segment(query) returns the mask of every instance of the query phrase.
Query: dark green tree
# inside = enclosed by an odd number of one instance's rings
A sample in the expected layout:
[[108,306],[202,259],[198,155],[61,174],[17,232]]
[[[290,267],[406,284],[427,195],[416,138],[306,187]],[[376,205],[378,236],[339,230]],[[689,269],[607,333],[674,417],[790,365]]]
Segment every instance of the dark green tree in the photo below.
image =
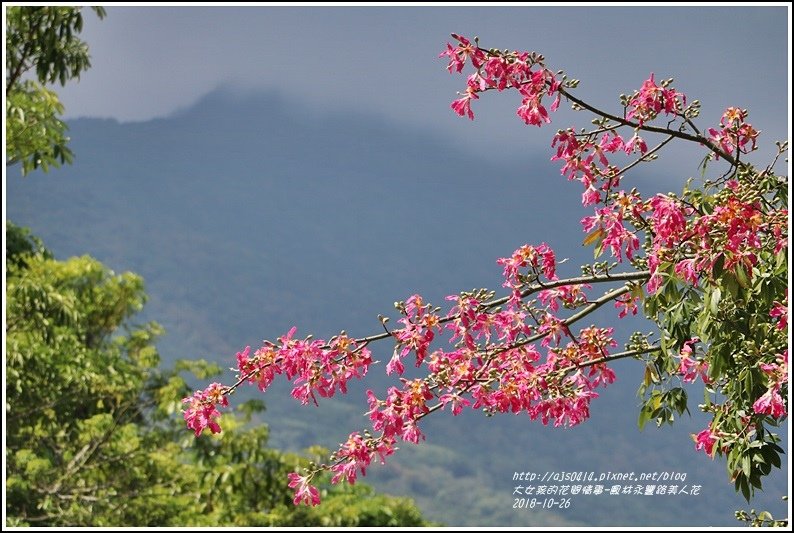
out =
[[[206,380],[220,369],[203,361],[180,361],[173,370],[162,370],[154,340],[164,332],[157,323],[135,324],[134,317],[146,301],[142,278],[132,273],[116,274],[88,255],[61,261],[54,259],[40,241],[12,223],[7,223],[6,374],[7,525],[65,526],[290,525],[384,526],[399,525],[426,525],[412,501],[375,494],[369,487],[348,488],[324,485],[326,506],[314,509],[293,506],[286,474],[309,464],[309,458],[268,448],[268,427],[260,423],[251,428],[246,423],[264,407],[255,403],[243,404],[236,414],[224,416],[226,433],[199,441],[184,433],[180,399],[189,394],[183,371]],[[310,455],[318,461],[325,451],[315,450]]]
[[[91,65],[87,44],[78,38],[83,26],[82,8],[70,7],[17,6],[6,8],[7,23],[6,28],[6,165],[20,164],[23,176],[38,167],[46,171],[49,167],[71,162],[73,155],[68,147],[67,126],[60,118],[64,109],[56,93],[44,85],[63,84],[77,77]],[[105,16],[105,10],[100,7],[92,8],[101,19]]]

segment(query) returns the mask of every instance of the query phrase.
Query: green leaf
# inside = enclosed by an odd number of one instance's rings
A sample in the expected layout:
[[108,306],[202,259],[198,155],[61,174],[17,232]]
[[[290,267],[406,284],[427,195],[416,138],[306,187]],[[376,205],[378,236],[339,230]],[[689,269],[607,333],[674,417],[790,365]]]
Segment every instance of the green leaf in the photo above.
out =
[[642,431],[647,423],[647,422],[651,420],[651,409],[646,405],[642,405],[644,406],[640,409],[640,413],[638,419],[638,428]]
[[715,315],[718,314],[721,297],[721,291],[719,287],[715,287],[711,292],[711,296],[709,302],[709,306],[711,313]]
[[781,462],[780,458],[778,454],[773,452],[774,453],[769,454],[768,457],[769,461],[773,466],[777,468],[781,468]]
[[741,467],[744,474],[749,477],[752,471],[751,468],[751,459],[750,455],[743,455],[741,461]]
[[750,281],[746,272],[742,264],[739,263],[735,265],[735,270],[734,270],[736,277],[737,281],[741,287],[746,289],[750,287]]
[[713,265],[712,270],[712,274],[715,279],[720,279],[724,272],[724,267],[725,259],[724,254],[719,254]]
[[746,476],[740,471],[736,473],[736,478],[734,483],[736,491],[742,494],[746,501],[750,502],[751,493],[749,484]]
[[585,246],[588,246],[600,240],[603,240],[606,234],[603,228],[599,227],[587,235],[584,239],[582,244]]

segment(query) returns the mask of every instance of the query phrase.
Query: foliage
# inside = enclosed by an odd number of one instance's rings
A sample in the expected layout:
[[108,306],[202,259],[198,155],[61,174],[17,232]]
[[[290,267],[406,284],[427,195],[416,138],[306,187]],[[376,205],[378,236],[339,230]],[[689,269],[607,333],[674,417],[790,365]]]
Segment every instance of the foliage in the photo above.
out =
[[[56,93],[46,88],[46,84],[59,83],[64,86],[68,80],[78,78],[90,65],[87,45],[77,37],[83,26],[82,8],[70,7],[16,6],[7,8],[6,50],[6,145],[8,165],[21,164],[22,175],[40,167],[46,171],[49,167],[71,162],[73,155],[67,146],[66,125],[59,117],[65,111]],[[103,7],[92,8],[100,19],[106,15]]]
[[170,525],[425,525],[412,501],[377,494],[365,487],[354,490],[326,487],[324,491],[332,504],[323,511],[296,509],[284,481],[291,470],[309,466],[308,458],[267,448],[268,430],[262,423],[250,428],[247,422],[264,408],[254,403],[240,405],[239,413],[223,416],[228,432],[216,439],[198,441],[185,437],[175,416],[188,387],[180,373],[187,371],[204,380],[218,372],[218,367],[200,361],[180,362],[174,370],[159,370],[160,357],[153,342],[163,331],[156,323],[134,324],[132,319],[145,303],[142,278],[130,273],[116,275],[90,256],[58,261],[28,231],[9,223],[5,227],[9,243],[16,243],[7,249],[7,434],[7,512],[9,525],[165,526]]
[[[788,520],[775,519],[768,511],[757,512],[755,509],[751,509],[749,513],[744,510],[740,510],[735,513],[737,520],[745,522],[752,527],[788,527]],[[785,496],[781,499],[788,500]]]
[[[696,446],[712,457],[726,454],[730,479],[747,499],[780,461],[781,449],[773,429],[787,417],[788,236],[787,180],[773,169],[788,143],[778,143],[777,158],[761,169],[744,160],[755,149],[759,134],[747,120],[747,110],[729,107],[714,128],[702,129],[693,122],[700,115],[700,103],[672,87],[673,79],[657,82],[652,74],[637,91],[620,97],[621,113],[604,112],[572,94],[580,82],[547,67],[542,54],[482,48],[477,42],[453,34],[457,42],[444,51],[451,73],[474,67],[464,92],[450,106],[457,114],[474,119],[472,104],[486,92],[516,90],[522,100],[516,114],[528,125],[544,126],[562,101],[594,115],[591,129],[559,129],[553,137],[554,159],[563,162],[562,174],[583,184],[582,205],[595,207],[595,213],[581,221],[596,259],[608,251],[616,262],[603,261],[583,266],[581,275],[559,279],[556,253],[546,244],[520,246],[508,257],[500,258],[507,296],[483,289],[448,296],[451,305],[445,313],[416,294],[395,305],[400,316],[394,328],[381,316],[384,333],[354,339],[343,332],[327,340],[296,336],[296,328],[252,351],[249,346],[237,354],[237,380],[228,386],[215,383],[186,399],[185,420],[198,436],[206,428],[219,433],[217,421],[229,395],[247,383],[264,390],[281,374],[293,382],[292,396],[305,405],[346,391],[348,380],[364,378],[376,358],[370,348],[376,341],[390,339],[395,347],[385,372],[404,375],[404,358],[413,356],[424,377],[401,380],[382,395],[368,390],[371,430],[356,432],[323,464],[290,476],[296,503],[319,504],[320,496],[314,483],[321,472],[332,472],[332,482],[354,482],[372,463],[394,453],[398,440],[416,443],[425,438],[418,424],[426,415],[449,408],[454,416],[467,406],[487,413],[520,412],[555,426],[579,424],[589,417],[589,403],[616,378],[608,363],[621,358],[636,358],[646,368],[639,393],[644,399],[639,422],[671,423],[690,408],[684,383],[703,381],[705,402],[699,407],[713,417],[710,426],[695,436]],[[669,193],[643,197],[637,190],[620,187],[627,171],[653,160],[670,141],[696,143],[705,149],[702,184],[689,184],[680,195]],[[622,351],[614,351],[613,328],[592,326],[574,331],[571,326],[607,304],[615,305],[619,318],[642,311],[659,326],[659,341],[637,331]],[[708,173],[715,160],[727,161],[727,169],[713,177]],[[601,297],[590,294],[596,284],[611,287]],[[438,338],[447,333],[453,348],[439,347]],[[659,135],[659,143],[649,149],[647,141]]]

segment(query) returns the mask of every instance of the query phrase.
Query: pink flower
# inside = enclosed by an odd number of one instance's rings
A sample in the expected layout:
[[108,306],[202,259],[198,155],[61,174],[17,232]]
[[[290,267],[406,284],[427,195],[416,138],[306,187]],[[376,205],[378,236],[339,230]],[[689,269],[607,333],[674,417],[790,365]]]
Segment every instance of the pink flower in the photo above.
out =
[[692,355],[693,351],[692,345],[700,342],[700,339],[698,337],[694,337],[686,341],[685,341],[681,349],[680,353],[682,357],[689,357]]
[[[719,147],[724,152],[730,155],[734,150],[734,144],[730,136],[730,133],[722,129],[718,130],[709,127],[708,132],[711,143]],[[714,155],[719,159],[719,153]]]
[[700,450],[703,449],[707,455],[713,458],[715,453],[714,447],[718,439],[716,434],[712,433],[712,429],[708,428],[693,436],[696,443],[696,450]]
[[480,310],[480,301],[469,295],[450,295],[446,299],[457,303],[449,312],[447,317],[453,320],[447,324],[446,328],[454,332],[450,340],[450,343],[460,338],[466,347],[473,350],[477,348],[475,340],[484,337],[489,341],[491,337],[491,328],[493,324],[493,315]]
[[705,360],[697,360],[693,355],[693,350],[692,345],[700,342],[699,337],[693,337],[692,339],[685,341],[680,351],[680,361],[678,371],[685,383],[691,383],[696,381],[699,375],[703,382],[707,384],[711,381],[708,375],[708,362]]
[[581,146],[573,130],[571,128],[566,130],[560,130],[553,138],[551,146],[554,148],[556,145],[556,154],[551,159],[552,161],[562,159],[568,159],[579,154]]
[[366,469],[370,464],[374,453],[370,450],[369,443],[373,441],[369,438],[365,439],[359,433],[355,432],[350,434],[348,440],[342,444],[336,454],[338,462],[330,468],[336,474],[331,478],[331,483],[336,484],[343,477],[349,484],[354,485],[359,469],[363,475],[366,475]]
[[686,104],[686,97],[682,93],[678,92],[671,88],[662,87],[657,85],[654,80],[654,75],[652,72],[649,79],[644,82],[640,90],[630,99],[628,107],[628,119],[636,118],[640,125],[655,118],[661,112],[668,114],[675,114],[679,108]]
[[783,249],[788,247],[788,213],[787,209],[782,209],[768,214],[772,220],[772,231],[776,244],[774,250],[775,255]]
[[289,483],[287,487],[295,489],[295,492],[293,502],[295,505],[304,504],[314,506],[319,505],[320,501],[320,497],[318,489],[310,484],[311,477],[307,476],[302,476],[297,473],[293,472],[288,474]]
[[404,441],[413,443],[417,445],[420,439],[424,440],[425,438],[424,434],[420,431],[418,427],[414,421],[410,421],[404,425],[402,431],[401,436]]
[[693,285],[697,285],[698,281],[698,274],[695,265],[695,259],[686,259],[677,263],[675,267],[675,272],[677,276]]
[[557,346],[559,345],[562,335],[565,334],[572,337],[568,326],[561,320],[549,313],[546,313],[541,319],[541,323],[538,332],[545,335],[545,336],[541,342],[541,346],[546,347],[550,346],[552,342]]
[[612,337],[614,331],[613,328],[600,328],[591,326],[580,330],[576,347],[581,360],[589,360],[601,357],[607,355],[607,348],[617,346],[617,342]]
[[221,433],[221,427],[216,421],[220,414],[216,407],[217,405],[228,406],[228,399],[225,395],[226,388],[219,383],[212,383],[204,391],[196,391],[192,397],[184,398],[181,402],[189,404],[189,407],[183,411],[185,420],[189,428],[194,430],[196,437],[200,436],[205,428],[209,428],[212,433]]
[[392,387],[387,391],[387,396],[385,400],[379,400],[370,389],[367,393],[369,408],[368,414],[375,430],[383,432],[383,437],[390,440],[399,435],[405,440],[416,442],[422,435],[416,426],[416,420],[429,412],[427,401],[434,397],[427,384],[422,379],[408,380],[403,379],[404,385],[402,390]]
[[[742,153],[748,153],[756,149],[756,144],[759,131],[755,130],[751,124],[744,122],[747,116],[747,112],[738,108],[733,107],[729,107],[722,116],[720,122],[719,129],[712,128],[708,128],[709,140],[727,154],[733,154],[737,149]],[[720,154],[715,154],[718,159]]]
[[453,404],[452,405],[452,412],[455,417],[462,411],[465,406],[471,405],[471,402],[467,399],[460,396],[455,392],[452,393],[448,393],[441,396],[439,398],[440,403],[445,406],[449,403]]
[[777,354],[773,363],[760,363],[759,367],[767,376],[771,383],[775,384],[779,384],[788,382],[788,349],[785,349],[781,354]]
[[770,415],[775,418],[780,418],[786,416],[787,410],[784,402],[779,393],[780,385],[776,384],[754,402],[753,407],[754,412],[758,414],[763,414]]
[[655,233],[655,242],[660,243],[669,248],[680,242],[685,235],[686,225],[686,211],[680,206],[678,201],[665,195],[659,194],[650,200],[650,205],[653,210],[651,216]]
[[538,293],[538,300],[545,305],[549,306],[551,310],[555,312],[559,311],[559,302],[561,302],[567,307],[574,308],[587,302],[587,297],[584,290],[592,288],[590,284],[578,284],[576,285],[566,285],[551,289],[547,289],[543,290]]
[[405,308],[406,316],[397,322],[405,326],[401,329],[396,329],[391,333],[397,341],[393,356],[387,366],[387,375],[395,371],[401,374],[405,371],[401,359],[414,350],[416,357],[416,367],[420,366],[427,354],[429,347],[435,336],[435,331],[440,329],[438,316],[428,311],[428,306],[423,304],[421,296],[413,295],[406,301]]
[[720,125],[724,127],[737,126],[743,123],[747,116],[747,111],[736,107],[729,107],[723,114],[720,120]]
[[517,115],[528,125],[534,125],[539,127],[544,123],[550,123],[551,121],[545,108],[541,103],[541,96],[525,96],[522,101],[522,105],[517,110]]
[[648,150],[647,145],[643,139],[635,132],[634,136],[624,145],[624,150],[626,154],[630,155],[637,151],[644,155]]
[[597,204],[601,202],[601,193],[593,187],[589,186],[582,195],[582,205],[585,206]]
[[263,346],[256,350],[253,357],[250,356],[250,347],[247,346],[244,351],[236,353],[239,377],[248,376],[248,383],[256,383],[258,387],[261,391],[265,391],[272,382],[276,374],[280,374],[282,371],[280,364],[282,361],[279,357],[279,353],[276,347],[272,343],[266,342]]
[[522,311],[518,311],[513,308],[509,308],[495,313],[493,320],[497,332],[500,339],[510,343],[514,342],[520,335],[530,336],[532,329],[525,321],[527,315]]
[[[551,121],[547,111],[542,102],[544,95],[552,96],[559,88],[559,83],[553,73],[546,69],[542,69],[534,72],[527,72],[524,74],[530,74],[530,78],[525,82],[518,85],[517,89],[523,95],[522,104],[517,110],[517,115],[528,125],[533,125],[540,126],[544,123],[550,123]],[[559,93],[551,106],[551,110],[555,111],[559,105]]]
[[554,252],[545,242],[536,247],[525,245],[514,251],[511,257],[498,259],[496,264],[503,265],[503,276],[505,280],[503,287],[513,289],[513,296],[509,305],[516,305],[520,299],[520,294],[523,283],[520,269],[531,266],[535,270],[541,268],[545,276],[550,280],[556,280],[556,261]]
[[439,54],[439,57],[449,57],[449,63],[447,68],[450,73],[454,72],[461,72],[465,66],[466,61],[470,58],[473,66],[476,68],[482,66],[486,58],[485,53],[476,46],[471,43],[467,38],[452,33],[452,37],[460,43],[455,47],[448,43],[446,49]]
[[658,255],[658,248],[654,246],[654,250],[648,256],[648,265],[651,275],[646,286],[647,294],[654,294],[662,284],[662,277],[658,270],[660,262]]
[[394,350],[392,357],[387,364],[386,369],[386,373],[390,375],[395,372],[399,375],[403,374],[405,370],[404,365],[402,362],[402,357],[398,350],[399,346],[396,346]]
[[581,221],[584,231],[589,232],[596,228],[600,230],[600,238],[604,246],[608,246],[611,250],[612,254],[618,261],[622,261],[623,248],[625,247],[625,254],[628,259],[632,259],[635,251],[639,249],[639,238],[624,226],[623,211],[622,207],[616,210],[614,206],[608,206],[600,209],[596,209],[594,216],[584,217]]
[[236,357],[238,364],[238,368],[241,373],[246,374],[256,369],[251,364],[250,357],[250,346],[246,346],[246,348],[241,352],[237,352]]
[[599,144],[600,148],[605,151],[610,153],[614,153],[618,151],[623,150],[625,146],[624,141],[620,135],[613,131],[611,133],[612,137],[610,139],[610,133],[606,133],[603,135]]
[[476,88],[468,85],[466,91],[460,99],[453,101],[450,107],[460,116],[468,116],[472,121],[474,118],[474,114],[471,108],[471,101],[475,99],[479,99]]
[[542,268],[544,275],[547,279],[552,281],[557,279],[556,272],[556,260],[554,252],[546,243],[541,243],[537,248],[538,253],[542,256]]
[[499,92],[507,88],[511,75],[512,69],[509,62],[504,58],[497,56],[490,56],[485,63],[483,69],[490,86],[495,87]]
[[623,318],[627,316],[630,311],[632,315],[636,315],[638,311],[637,302],[637,298],[633,297],[630,293],[626,293],[615,300],[615,307],[620,310],[619,313],[619,318]]
[[782,303],[775,301],[772,309],[769,314],[771,317],[775,318],[775,317],[779,318],[776,328],[780,330],[784,330],[787,328],[788,318],[788,314],[787,299]]

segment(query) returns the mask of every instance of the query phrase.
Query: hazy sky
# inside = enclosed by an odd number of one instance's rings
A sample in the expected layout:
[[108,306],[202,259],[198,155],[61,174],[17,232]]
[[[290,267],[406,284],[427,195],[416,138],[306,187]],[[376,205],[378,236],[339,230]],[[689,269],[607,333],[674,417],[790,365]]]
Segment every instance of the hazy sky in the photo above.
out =
[[[84,74],[80,82],[59,90],[67,107],[67,116],[115,117],[121,120],[142,120],[171,113],[221,85],[242,88],[273,88],[320,108],[378,113],[392,119],[439,131],[454,143],[482,150],[498,157],[519,152],[530,144],[548,146],[550,135],[529,131],[514,114],[518,95],[486,95],[478,104],[474,124],[453,114],[448,107],[465,78],[448,74],[443,60],[437,58],[451,32],[480,37],[483,45],[535,50],[545,55],[550,66],[582,80],[578,95],[617,110],[617,95],[637,88],[652,70],[660,77],[676,77],[676,87],[704,104],[702,123],[718,121],[722,110],[731,104],[751,109],[751,122],[770,140],[786,138],[787,124],[780,116],[787,110],[788,56],[788,13],[786,7],[499,7],[403,7],[381,8],[337,7],[112,7],[103,21],[87,13],[83,36],[91,47],[93,68]],[[569,118],[555,127],[573,125]]]

